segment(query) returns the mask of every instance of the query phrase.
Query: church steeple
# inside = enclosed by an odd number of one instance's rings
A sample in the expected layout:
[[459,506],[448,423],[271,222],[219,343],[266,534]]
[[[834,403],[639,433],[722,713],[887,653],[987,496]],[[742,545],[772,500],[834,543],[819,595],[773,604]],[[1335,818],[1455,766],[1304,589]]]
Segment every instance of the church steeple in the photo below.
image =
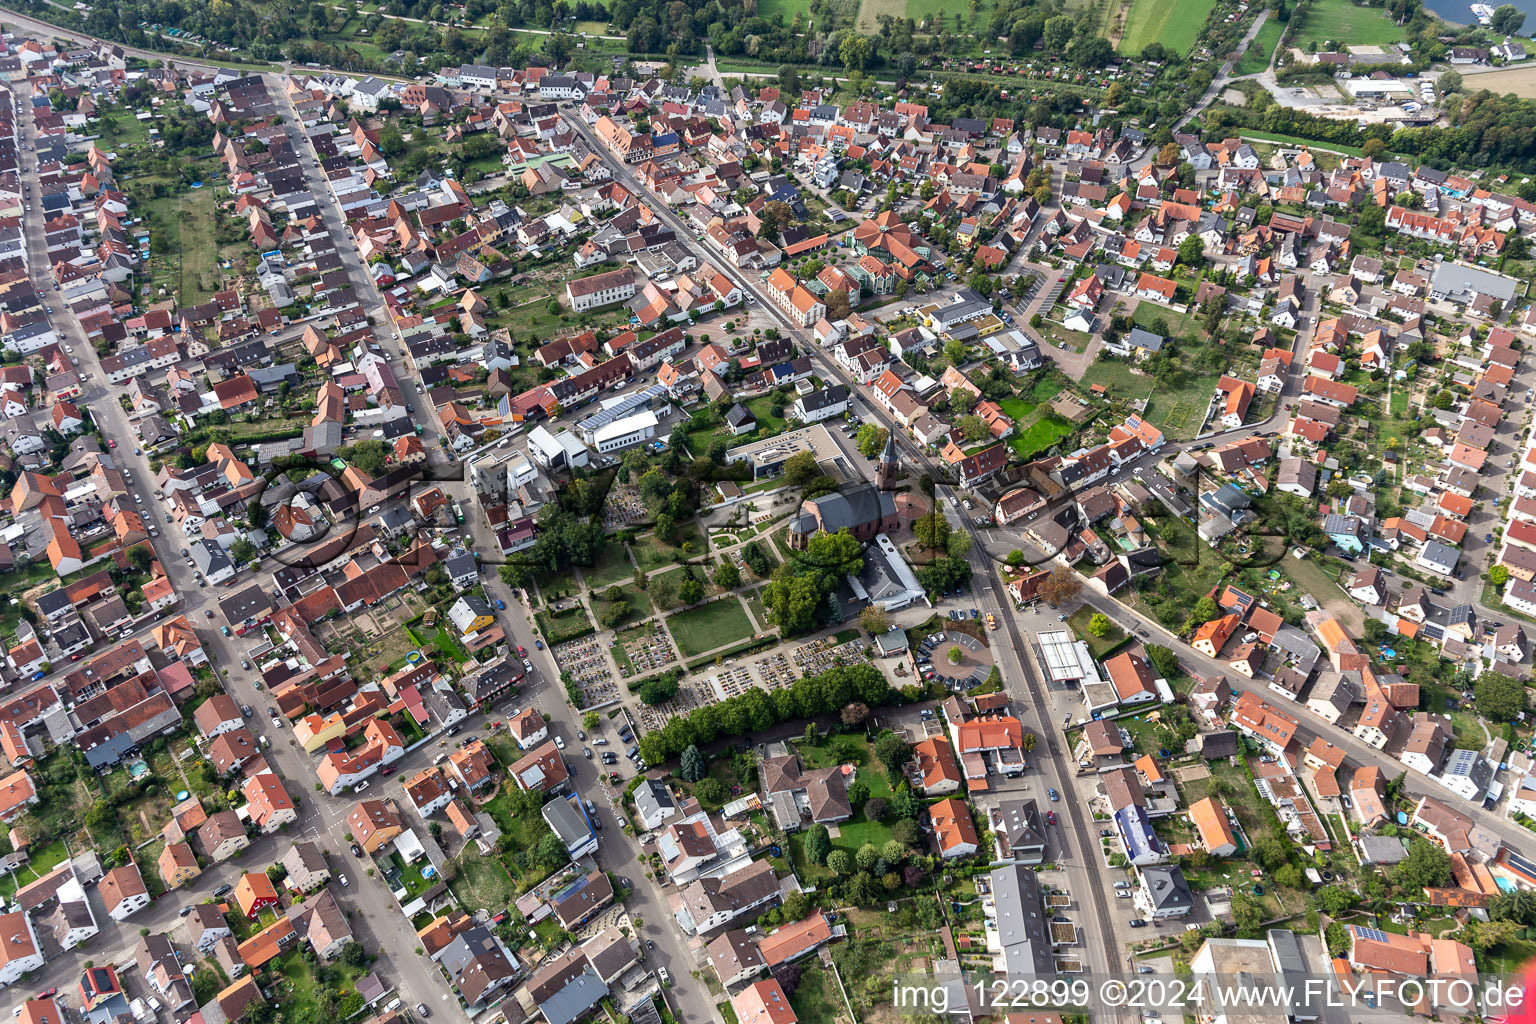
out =
[[876,481],[877,488],[882,491],[893,490],[900,474],[900,465],[893,432],[888,437],[877,468]]

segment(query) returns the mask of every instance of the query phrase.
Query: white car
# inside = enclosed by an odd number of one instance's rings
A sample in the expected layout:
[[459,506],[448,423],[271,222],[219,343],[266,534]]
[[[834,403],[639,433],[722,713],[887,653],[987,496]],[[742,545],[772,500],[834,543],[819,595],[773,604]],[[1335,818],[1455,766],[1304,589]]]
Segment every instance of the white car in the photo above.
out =
[[558,749],[564,751],[566,744],[562,736],[555,736],[555,743]]
[[344,888],[349,886],[349,880],[345,874],[340,874],[338,877],[339,884]]

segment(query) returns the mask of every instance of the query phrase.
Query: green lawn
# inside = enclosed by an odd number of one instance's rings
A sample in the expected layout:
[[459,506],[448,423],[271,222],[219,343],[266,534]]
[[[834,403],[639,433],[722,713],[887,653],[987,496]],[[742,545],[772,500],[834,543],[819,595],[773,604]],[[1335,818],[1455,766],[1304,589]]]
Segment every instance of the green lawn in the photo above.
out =
[[1133,0],[1130,12],[1126,18],[1125,29],[1118,48],[1121,53],[1132,55],[1140,54],[1150,43],[1157,42],[1183,55],[1190,52],[1216,0]]
[[1094,636],[1088,629],[1088,625],[1095,612],[1090,606],[1085,605],[1080,607],[1068,617],[1068,621],[1080,639],[1086,643],[1096,659],[1102,660],[1127,640],[1127,634],[1112,622],[1102,638]]
[[1406,28],[1395,23],[1382,7],[1361,7],[1348,0],[1317,0],[1307,7],[1304,22],[1293,30],[1292,44],[1305,49],[1312,47],[1323,51],[1331,40],[1341,47],[1349,45],[1389,45],[1406,39]]
[[1017,397],[1011,397],[1002,400],[997,403],[1004,413],[1017,423],[1029,415],[1037,407]]
[[1100,359],[1091,364],[1083,375],[1081,382],[1084,386],[1102,385],[1112,398],[1123,401],[1138,401],[1148,398],[1156,386],[1155,381],[1151,376],[1134,371],[1130,364],[1122,361]]
[[[706,543],[696,524],[690,523],[678,529],[675,545],[663,542],[650,533],[642,535],[630,547],[635,560],[645,572],[650,573],[657,569],[675,564],[679,556],[688,557],[694,554],[701,554],[705,551]],[[683,546],[690,543],[693,547],[686,552]]]
[[216,189],[210,184],[202,188],[164,197],[150,202],[147,211],[152,231],[169,242],[168,253],[151,256],[151,285],[164,285],[183,306],[199,304],[213,295],[221,285],[216,238],[212,229]]
[[1271,13],[1236,66],[1234,72],[1237,76],[1259,73],[1267,68],[1269,59],[1279,42],[1284,28],[1283,24]]
[[432,638],[431,642],[434,647],[445,656],[460,664],[469,660],[469,654],[463,647],[446,629],[440,627]]
[[1063,438],[1072,433],[1072,424],[1053,413],[1048,415],[1009,439],[1007,443],[1020,457],[1028,459],[1039,453],[1047,450]]
[[596,564],[590,569],[584,569],[583,573],[588,587],[595,590],[632,580],[634,567],[630,561],[624,544],[610,538]]
[[482,857],[473,847],[465,847],[465,855],[455,862],[459,872],[448,885],[464,906],[500,910],[518,896],[518,888],[499,860],[494,857]]
[[760,0],[757,9],[758,14],[771,21],[776,16],[781,16],[785,26],[791,25],[796,14],[800,15],[803,23],[810,18],[810,0]]
[[593,627],[584,610],[579,605],[558,614],[551,615],[541,610],[534,615],[536,623],[544,634],[546,642],[551,646],[592,633]]
[[730,597],[667,617],[667,625],[678,646],[680,655],[691,657],[752,636],[754,631],[744,608],[738,598]]
[[825,969],[819,966],[807,966],[794,993],[789,998],[790,1006],[799,1020],[810,1022],[829,1022],[837,1019],[845,1013],[838,991],[836,981],[829,977]]
[[30,851],[30,860],[14,873],[6,872],[0,876],[0,894],[9,895],[15,892],[19,886],[25,886],[35,881],[68,858],[68,853],[62,839],[56,839],[38,848]]
[[[619,622],[620,626],[628,622],[632,622],[649,617],[655,612],[648,595],[631,584],[618,587],[622,595],[622,599],[630,605],[630,612]],[[606,589],[601,595],[595,590],[589,595],[592,604],[593,612],[598,622],[602,622],[609,603],[606,599]]]

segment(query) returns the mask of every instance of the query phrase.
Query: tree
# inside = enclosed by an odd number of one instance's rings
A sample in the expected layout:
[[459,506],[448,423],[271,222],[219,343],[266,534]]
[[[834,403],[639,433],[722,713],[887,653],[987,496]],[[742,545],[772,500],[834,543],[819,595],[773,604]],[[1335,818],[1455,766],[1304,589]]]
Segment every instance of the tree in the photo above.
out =
[[874,746],[874,754],[884,768],[889,780],[899,780],[902,776],[902,767],[911,759],[911,748],[903,737],[898,734],[887,732],[877,739]]
[[1443,849],[1425,840],[1414,837],[1411,841],[1407,857],[1392,869],[1391,881],[1400,888],[1411,890],[1442,887],[1448,884],[1452,876],[1451,858]]
[[1491,919],[1498,921],[1511,921],[1527,926],[1536,924],[1536,892],[1518,889],[1500,893],[1491,899],[1487,908]]
[[951,532],[946,543],[946,550],[951,559],[963,559],[972,547],[973,543],[973,538],[971,534],[964,532]]
[[1358,902],[1358,895],[1352,891],[1336,886],[1330,886],[1321,887],[1317,892],[1318,899],[1324,911],[1332,917],[1338,917],[1354,907]]
[[798,921],[804,918],[809,911],[811,906],[809,897],[804,893],[796,889],[790,891],[783,899],[782,904],[783,916],[786,921]]
[[1162,678],[1171,679],[1179,674],[1181,670],[1177,656],[1174,651],[1160,645],[1148,644],[1146,648],[1148,656]]
[[1156,162],[1159,167],[1173,167],[1179,162],[1182,152],[1180,146],[1174,142],[1168,142],[1160,148]]
[[961,417],[956,424],[967,441],[978,442],[990,435],[990,427],[987,421],[979,416],[967,415]]
[[1102,638],[1106,635],[1110,627],[1110,621],[1107,616],[1102,613],[1095,613],[1090,619],[1087,628],[1088,632],[1095,637]]
[[249,503],[246,510],[246,523],[254,529],[264,528],[269,520],[269,509],[258,500]]
[[822,474],[813,452],[807,451],[798,453],[785,461],[783,472],[784,483],[792,487],[801,487]]
[[1502,722],[1513,721],[1527,706],[1526,690],[1522,682],[1491,672],[1485,672],[1480,675],[1474,687],[1475,700],[1478,711],[1495,721]]
[[866,842],[858,850],[855,855],[855,863],[861,871],[872,871],[881,858],[879,849],[875,847],[873,843]]
[[886,445],[889,434],[889,430],[872,423],[865,423],[856,434],[856,445],[860,453],[868,457],[875,457],[881,454]]
[[889,628],[889,618],[882,605],[872,604],[865,607],[860,615],[861,626],[868,632],[872,634],[885,633]]
[[724,783],[718,779],[712,778],[704,778],[694,786],[694,795],[703,805],[717,807],[723,804],[730,794]]
[[816,864],[825,864],[831,850],[829,833],[824,825],[816,824],[807,833],[804,846],[805,855],[810,862]]
[[733,561],[723,561],[713,574],[713,580],[716,585],[726,590],[732,590],[740,584],[740,573]]
[[146,545],[137,545],[129,550],[128,555],[129,562],[137,572],[145,573],[149,571],[153,558],[151,550]]
[[951,526],[942,512],[936,510],[914,519],[912,529],[914,538],[923,547],[929,550],[937,550],[946,549],[951,530]]
[[707,773],[707,766],[704,758],[697,745],[691,744],[681,754],[678,774],[686,782],[695,783],[704,778]]
[[1253,845],[1253,857],[1263,869],[1274,872],[1289,862],[1290,851],[1286,839],[1271,833],[1260,838]]
[[1178,263],[1193,268],[1197,268],[1203,265],[1205,261],[1203,243],[1199,236],[1192,234],[1183,240],[1178,247]]
[[860,726],[868,716],[870,712],[870,708],[862,702],[854,701],[846,705],[841,712],[841,719],[844,725],[850,727]]
[[1496,564],[1489,569],[1489,581],[1496,586],[1503,586],[1508,582],[1510,574],[1508,567],[1502,564]]
[[1231,900],[1233,919],[1240,935],[1253,932],[1262,924],[1265,914],[1262,905],[1247,893],[1235,892]]
[[1070,601],[1078,596],[1082,588],[1081,577],[1071,568],[1059,566],[1050,571],[1045,579],[1038,584],[1037,592],[1053,607]]
[[850,874],[853,868],[853,858],[846,850],[834,849],[826,857],[826,866],[839,876],[845,876]]
[[664,543],[671,544],[675,541],[677,533],[677,523],[675,518],[669,514],[664,512],[657,515],[655,521],[653,529],[656,537]]
[[867,820],[882,821],[890,815],[890,804],[888,799],[880,797],[868,799],[864,804],[864,812]]
[[[908,784],[904,781],[898,784],[892,803],[892,810],[899,818],[908,819],[916,819],[922,808],[922,804],[911,791]],[[908,843],[909,846],[915,846],[915,843]]]
[[255,559],[257,555],[256,547],[248,540],[242,537],[231,545],[229,553],[232,560],[238,565]]
[[1068,15],[1061,15],[1049,19],[1044,26],[1044,38],[1046,51],[1063,55],[1077,28],[1077,19]]
[[1506,36],[1512,36],[1517,34],[1522,26],[1526,16],[1523,11],[1511,4],[1502,4],[1494,10],[1490,20],[1490,27],[1495,35]]
[[845,68],[850,71],[861,71],[869,65],[874,54],[873,40],[868,36],[848,32],[844,36],[839,48],[839,57]]
[[339,955],[339,959],[342,964],[355,970],[359,970],[366,966],[368,960],[368,956],[364,948],[358,943],[354,941],[349,941],[344,946]]
[[693,576],[689,575],[682,580],[679,586],[679,600],[686,605],[695,604],[702,600],[704,595],[703,583]]
[[559,867],[569,860],[568,853],[564,841],[551,832],[544,835],[539,841],[536,847],[535,855],[538,862],[552,870]]
[[899,842],[908,849],[914,849],[920,846],[922,839],[921,828],[914,819],[902,818],[894,823],[891,827],[892,839]]
[[1474,921],[1468,923],[1469,944],[1479,951],[1487,951],[1518,938],[1522,930],[1516,923],[1507,921],[1478,922]]

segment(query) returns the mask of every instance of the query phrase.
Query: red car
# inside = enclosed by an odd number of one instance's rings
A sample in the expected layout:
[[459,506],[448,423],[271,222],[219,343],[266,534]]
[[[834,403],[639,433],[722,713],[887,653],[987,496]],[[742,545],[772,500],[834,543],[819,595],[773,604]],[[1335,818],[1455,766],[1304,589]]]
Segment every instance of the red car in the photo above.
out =
[[41,999],[45,999],[53,997],[57,992],[57,987],[49,987],[49,988],[39,993],[36,998]]
[[108,444],[109,444],[109,448],[114,449],[118,446],[116,442],[117,441],[109,439]]
[[394,774],[397,769],[392,766],[381,768],[380,773],[381,777],[388,776]]
[[526,649],[521,645],[517,645],[517,651],[519,656],[526,656]]
[[1047,814],[1047,820],[1048,824],[1053,826],[1057,824],[1057,819],[1053,810]]

